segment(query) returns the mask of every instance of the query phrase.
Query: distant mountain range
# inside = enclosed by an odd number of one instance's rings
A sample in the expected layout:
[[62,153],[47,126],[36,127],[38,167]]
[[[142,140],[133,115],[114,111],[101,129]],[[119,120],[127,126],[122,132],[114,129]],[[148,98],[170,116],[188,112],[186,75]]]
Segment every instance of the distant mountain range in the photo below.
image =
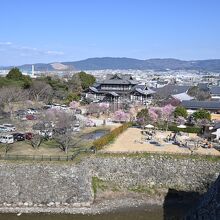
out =
[[[130,69],[139,70],[156,70],[160,71],[169,70],[190,70],[209,71],[216,72],[220,71],[220,59],[201,60],[187,61],[169,58],[165,59],[152,59],[142,60],[130,58],[119,58],[106,57],[102,58],[91,58],[79,61],[69,62],[51,63],[47,64],[41,63],[34,64],[36,72],[38,71],[71,70],[83,71],[88,70],[98,70],[111,69],[115,70],[117,69],[126,70]],[[26,65],[18,66],[19,68],[25,71],[31,71],[31,64],[24,64]]]

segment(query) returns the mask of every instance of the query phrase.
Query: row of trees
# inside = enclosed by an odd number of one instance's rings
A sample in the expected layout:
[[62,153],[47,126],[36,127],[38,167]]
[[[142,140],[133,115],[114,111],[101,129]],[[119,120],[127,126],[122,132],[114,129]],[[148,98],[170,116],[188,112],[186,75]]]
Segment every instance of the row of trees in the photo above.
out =
[[[121,108],[116,111],[112,111],[109,103],[91,103],[86,106],[86,108],[87,114],[92,115],[96,115],[96,117],[98,117],[103,114],[111,116],[114,121],[120,122],[124,122],[133,121],[135,118],[136,111],[134,107],[132,106],[131,106],[128,108],[124,106],[120,106],[123,108]],[[71,103],[70,103],[71,105],[73,104]]]
[[5,77],[0,77],[0,88],[11,87],[17,87],[23,90],[27,90],[29,95],[29,99],[37,101],[49,101],[55,98],[63,101],[68,103],[74,100],[79,100],[81,92],[86,89],[90,86],[95,83],[95,77],[91,75],[84,72],[80,72],[75,74],[67,81],[63,79],[56,77],[43,77],[35,79],[32,79],[28,76],[24,76],[18,68],[12,68],[9,72]]
[[84,72],[77,73],[72,76],[68,81],[58,78],[54,77],[43,77],[35,79],[32,79],[28,76],[24,76],[18,68],[12,68],[9,72],[5,77],[0,77],[0,113],[6,105],[10,110],[12,116],[13,109],[13,103],[22,101],[27,100],[31,100],[37,102],[42,101],[46,103],[59,100],[64,103],[68,104],[72,101],[76,100],[77,102],[80,98],[81,91],[92,85],[95,81],[95,77]]
[[[137,120],[140,125],[146,125],[147,123],[158,124],[165,124],[168,126],[169,121],[170,122],[175,122],[179,124],[183,124],[185,123],[187,118],[188,118],[188,113],[186,109],[182,106],[177,106],[176,108],[171,105],[167,105],[163,107],[151,107],[148,109],[142,109],[137,115]],[[191,118],[196,122],[200,123],[201,121],[205,122],[211,120],[211,114],[207,111],[203,109],[199,109],[191,115]]]

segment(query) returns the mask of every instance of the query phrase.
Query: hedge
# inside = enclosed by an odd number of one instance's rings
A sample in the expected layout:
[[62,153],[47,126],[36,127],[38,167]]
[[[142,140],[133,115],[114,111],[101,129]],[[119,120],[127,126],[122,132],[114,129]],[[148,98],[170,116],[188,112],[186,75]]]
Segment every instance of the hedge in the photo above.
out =
[[98,139],[93,142],[93,146],[98,150],[102,149],[103,147],[111,142],[116,138],[128,128],[132,126],[132,124],[133,123],[130,122],[126,123],[112,130],[112,131]]
[[178,132],[180,131],[190,133],[201,133],[201,130],[203,130],[199,127],[193,127],[179,128],[177,126],[171,125],[173,126],[169,126],[168,129],[169,131]]

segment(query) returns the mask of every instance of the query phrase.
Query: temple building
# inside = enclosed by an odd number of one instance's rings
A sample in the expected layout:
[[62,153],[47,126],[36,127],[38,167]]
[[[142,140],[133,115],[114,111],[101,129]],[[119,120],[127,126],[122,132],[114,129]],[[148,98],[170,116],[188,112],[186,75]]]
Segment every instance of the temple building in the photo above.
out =
[[138,101],[143,103],[150,99],[155,92],[149,88],[148,89],[146,85],[142,85],[137,81],[130,75],[123,75],[117,74],[113,75],[108,75],[106,79],[98,83],[96,83],[86,91],[85,92],[85,97],[94,100],[112,102],[121,102],[124,100],[134,101]]

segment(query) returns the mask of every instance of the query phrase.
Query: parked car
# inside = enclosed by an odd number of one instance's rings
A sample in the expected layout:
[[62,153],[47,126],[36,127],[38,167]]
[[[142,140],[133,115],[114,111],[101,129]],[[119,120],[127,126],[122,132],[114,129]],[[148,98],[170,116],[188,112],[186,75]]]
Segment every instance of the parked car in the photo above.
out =
[[40,130],[39,132],[39,136],[40,135],[45,138],[52,138],[53,132],[49,130]]
[[67,131],[67,129],[65,128],[55,128],[54,127],[53,132],[55,135],[57,134],[61,135],[66,133]]
[[0,125],[0,132],[8,132],[8,128],[4,127],[6,126]]
[[75,132],[80,132],[80,128],[79,127],[75,127],[71,130]]
[[26,119],[29,120],[36,120],[37,119],[35,115],[29,114],[27,116],[26,114]]
[[5,134],[6,135],[0,135],[0,143],[9,144],[10,144],[14,143],[14,140],[13,135],[9,135]]
[[17,118],[23,121],[27,120],[26,115],[27,114],[19,114],[21,115],[17,115]]
[[61,105],[60,108],[62,110],[68,110],[68,106],[66,105]]
[[87,120],[89,121],[86,121],[86,127],[95,127],[95,122],[91,120]]
[[13,134],[14,141],[24,141],[25,139],[25,134],[21,133],[13,133],[12,136]]
[[39,112],[36,110],[36,109],[30,108],[26,110],[27,114],[33,114],[31,115],[36,114]]
[[26,110],[19,110],[15,112],[17,116],[21,115],[25,115],[27,113]]
[[77,114],[82,114],[82,110],[80,109],[76,109],[75,112]]
[[10,124],[3,124],[4,128],[5,126],[9,132],[15,131],[16,129],[14,125]]
[[72,126],[75,127],[80,127],[80,122],[79,121],[75,122],[76,123]]
[[34,134],[30,132],[26,132],[28,133],[25,133],[25,139],[30,140],[33,138]]
[[43,109],[48,110],[46,109],[51,109],[52,107],[52,105],[45,105],[44,104]]
[[53,105],[52,103],[52,109],[56,109],[60,110],[61,109],[61,105],[59,104],[54,103]]

